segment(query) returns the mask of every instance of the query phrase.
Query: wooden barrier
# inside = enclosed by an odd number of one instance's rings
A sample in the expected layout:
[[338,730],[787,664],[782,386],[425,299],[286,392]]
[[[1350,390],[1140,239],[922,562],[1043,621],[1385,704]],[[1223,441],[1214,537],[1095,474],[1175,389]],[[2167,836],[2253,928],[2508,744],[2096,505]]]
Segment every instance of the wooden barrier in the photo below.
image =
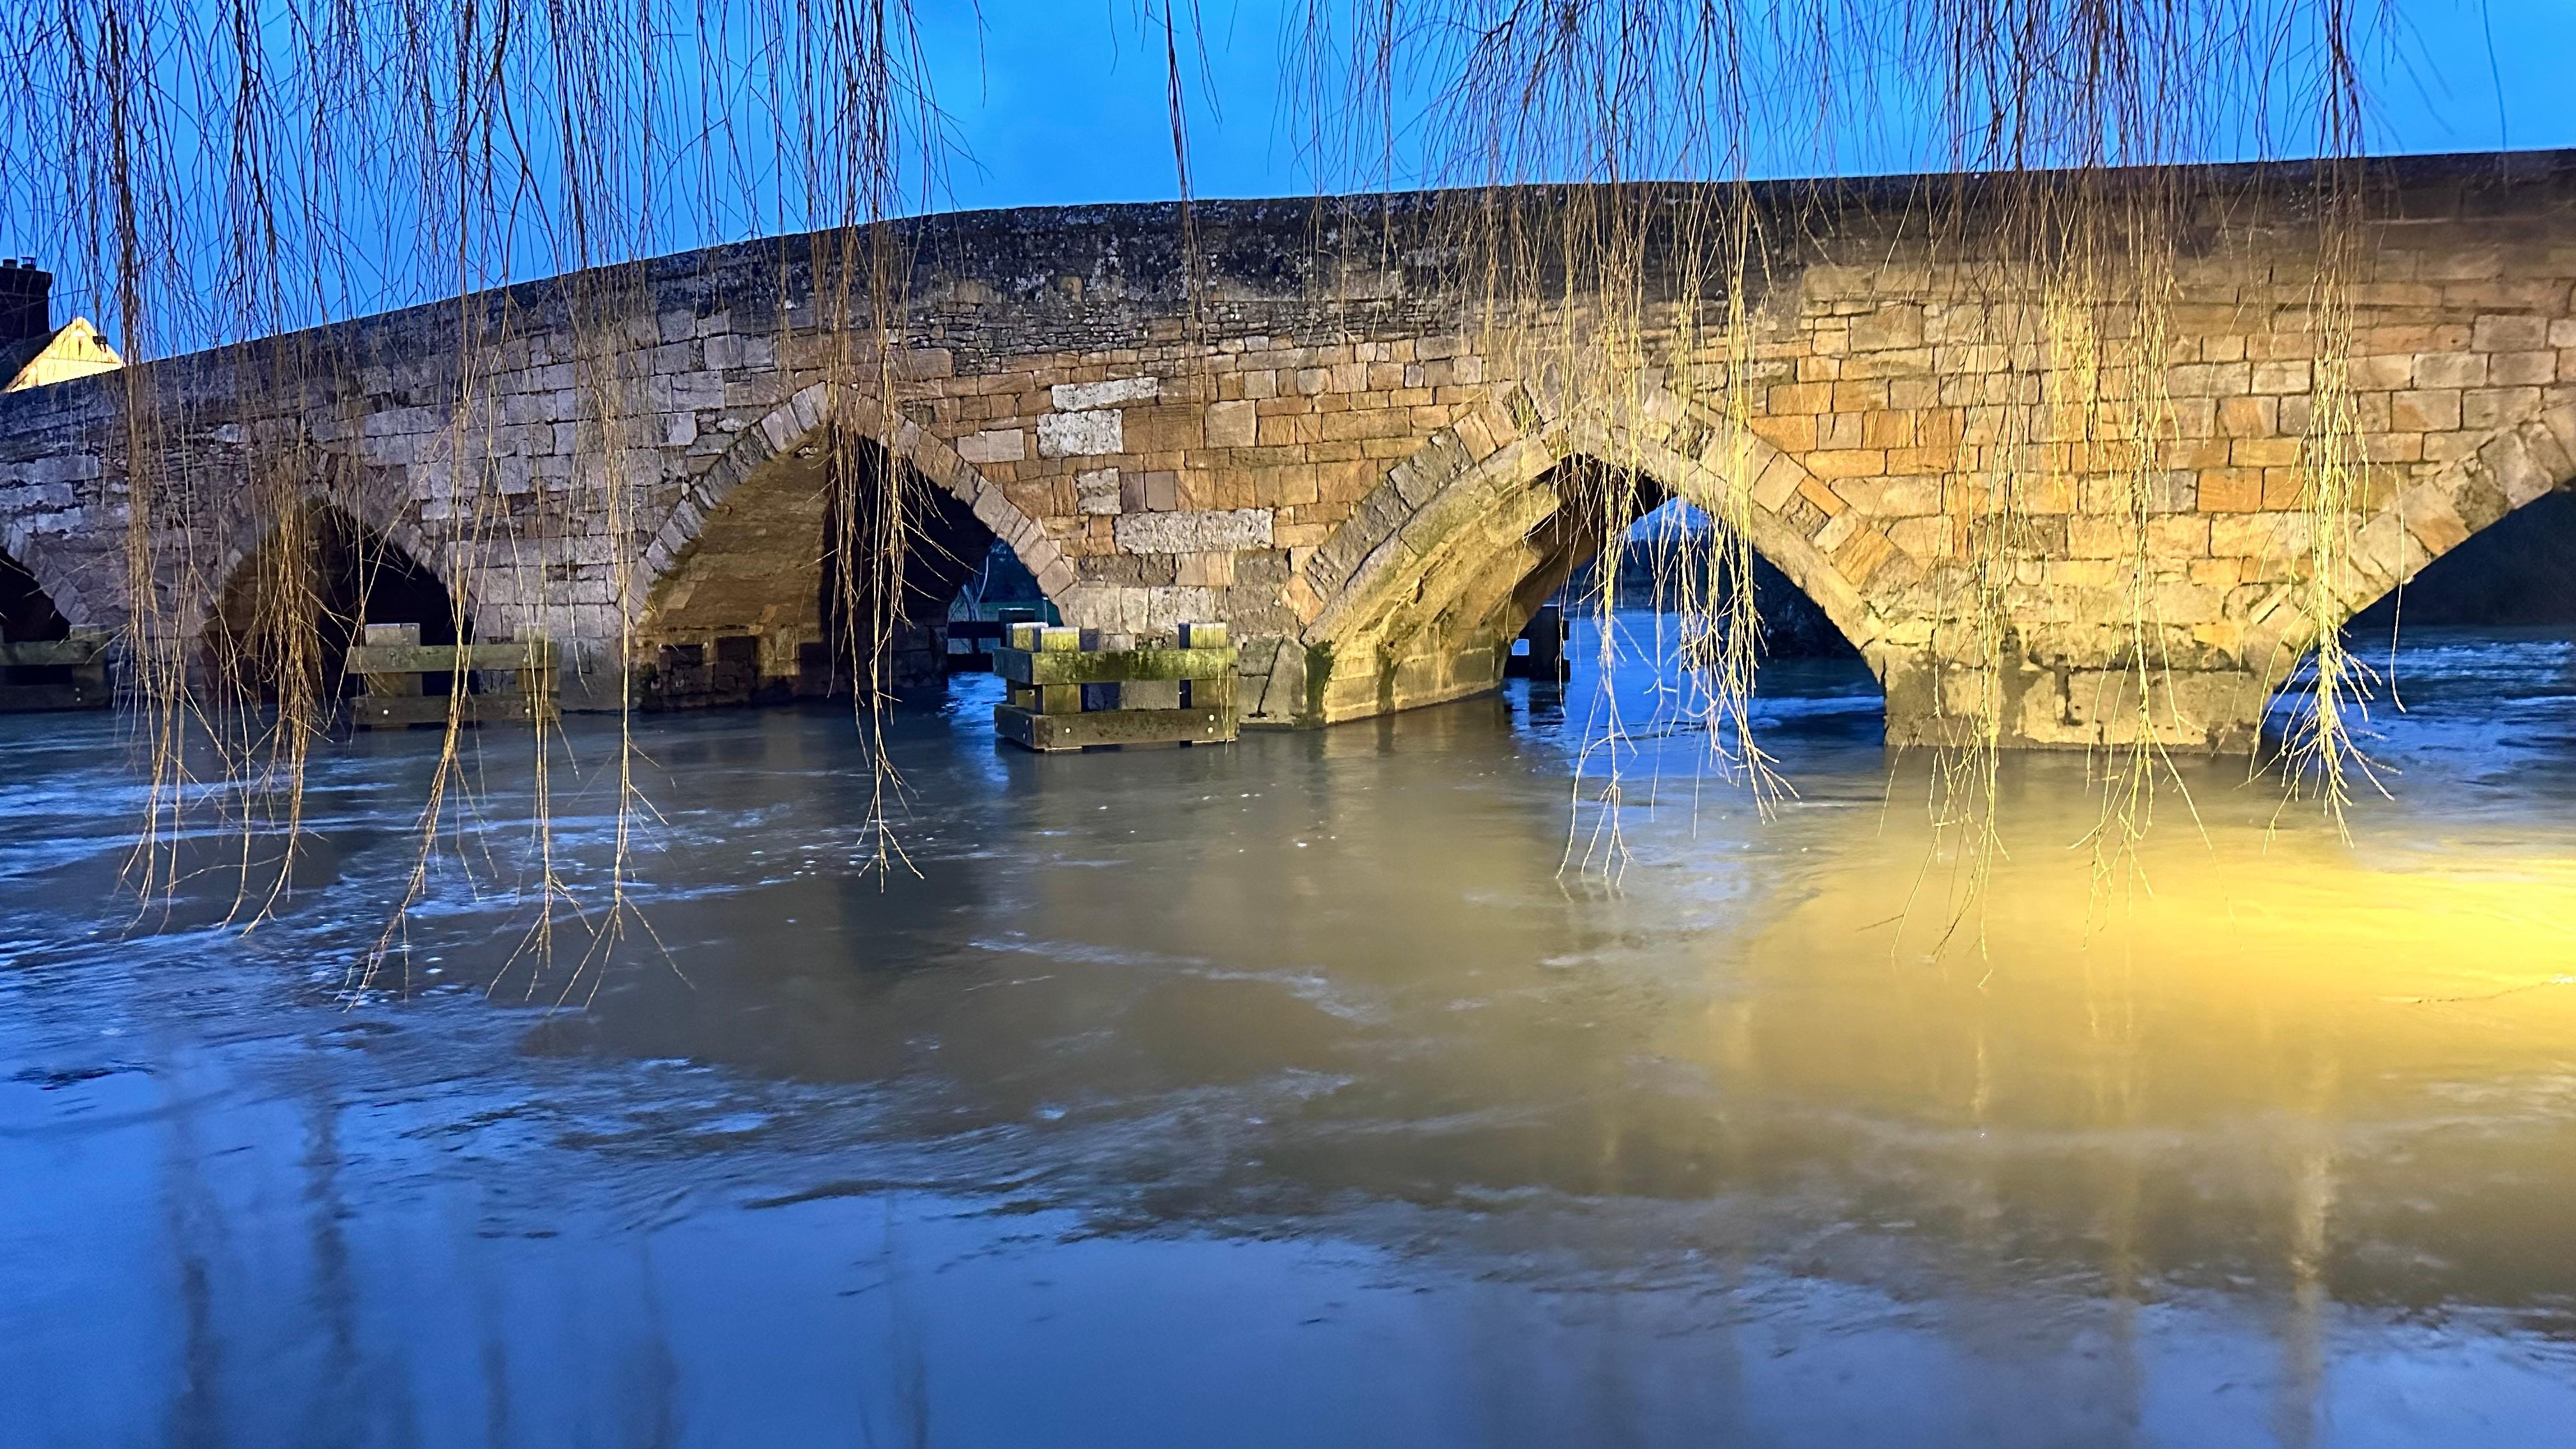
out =
[[63,640],[0,642],[0,712],[11,712],[105,708],[114,701],[109,672],[109,639],[103,632],[81,632]]
[[636,704],[641,708],[670,710],[740,705],[752,702],[760,690],[760,639],[747,634],[719,637],[708,643],[662,645],[654,662],[638,670],[633,685]]
[[993,650],[996,671],[1009,685],[1009,702],[995,707],[995,724],[1000,737],[1034,750],[1053,752],[1104,746],[1223,743],[1238,736],[1233,681],[1235,657],[1222,624],[1186,625],[1175,643],[1137,647],[1117,635],[1095,641],[1111,647],[1084,648],[1084,630],[1013,624],[1008,645]]
[[[559,660],[555,646],[542,635],[527,633],[508,643],[467,645],[422,645],[419,624],[364,625],[363,642],[348,649],[345,672],[363,677],[366,691],[352,700],[352,720],[360,729],[445,725],[453,707],[461,723],[554,719],[558,714]],[[457,675],[480,676],[486,691],[451,700],[451,688]],[[511,675],[508,687],[493,689],[496,675]],[[428,681],[444,675],[450,688],[431,688]]]

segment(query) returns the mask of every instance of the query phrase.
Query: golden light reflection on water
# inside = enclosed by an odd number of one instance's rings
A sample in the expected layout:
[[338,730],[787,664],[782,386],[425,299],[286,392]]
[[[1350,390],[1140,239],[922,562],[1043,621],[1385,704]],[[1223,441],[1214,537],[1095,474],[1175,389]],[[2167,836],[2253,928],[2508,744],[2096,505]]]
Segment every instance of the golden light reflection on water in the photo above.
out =
[[[1150,1180],[1170,1221],[1362,1197],[1441,1205],[1578,1200],[1660,1206],[1660,1244],[1934,1294],[2061,1282],[2068,1302],[2134,1303],[2198,1289],[2249,1292],[2313,1331],[2329,1302],[2481,1308],[2576,1303],[2576,1236],[2561,1208],[2576,1183],[2576,983],[2576,837],[2536,810],[2487,821],[2401,801],[2365,820],[2351,842],[2220,768],[2191,779],[2199,820],[2173,809],[2117,891],[2101,893],[2083,840],[2097,809],[2076,760],[2033,760],[2011,771],[2005,860],[1983,886],[1972,928],[1935,953],[1954,881],[1918,806],[1919,761],[1889,768],[1875,750],[1811,767],[1799,801],[1765,824],[1726,795],[1668,775],[1656,806],[1629,805],[1633,861],[1616,882],[1557,870],[1570,830],[1557,769],[1466,707],[1308,739],[1252,741],[1218,763],[1042,762],[1021,772],[1004,829],[1041,847],[975,897],[978,950],[1009,942],[979,977],[971,958],[829,1015],[833,1038],[797,1055],[865,1073],[925,1069],[988,1122],[1074,1102],[1055,1136],[1085,1181]],[[936,1028],[938,1052],[852,1062],[856,1036],[920,1038]],[[1174,1146],[1173,1122],[1220,1121],[1204,1157]],[[844,898],[854,934],[890,912],[875,893]]]
[[[1835,834],[1831,861],[1803,877],[1799,900],[1761,930],[1748,957],[1763,978],[1827,971],[1851,989],[1839,1005],[1912,1021],[1913,1039],[1955,1018],[2009,1038],[2043,1059],[2077,1051],[2094,1072],[2129,1055],[2150,1058],[2169,1106],[2289,1093],[2335,1062],[2365,1078],[2412,1072],[2485,1072],[2502,1079],[2520,1067],[2565,1065],[2576,1042],[2576,840],[2524,842],[2506,850],[2438,841],[2341,840],[2313,821],[2272,829],[2269,801],[2238,794],[2151,840],[2132,874],[2108,897],[2094,888],[2091,856],[2074,844],[2083,822],[2068,812],[2025,811],[2005,824],[2022,843],[1982,886],[1968,926],[1937,951],[1944,922],[1939,854],[1927,831],[1893,813]],[[2080,1098],[2015,1093],[2000,1108],[2044,1118],[2071,1110]],[[1891,922],[1891,885],[1919,871],[1932,882]],[[1991,1083],[1971,1096],[1994,1107]]]
[[[1657,1049],[1708,1066],[1720,1095],[1798,1104],[1745,1136],[1742,1160],[1786,1159],[1850,1204],[1951,1236],[1950,1259],[2002,1275],[2079,1271],[2114,1301],[2178,1288],[2271,1285],[2289,1357],[2319,1373],[2328,1304],[2566,1306],[2576,1289],[2576,1241],[2562,1209],[2576,1182],[2576,837],[2547,825],[2479,843],[2408,834],[2440,823],[2394,808],[2351,843],[2308,820],[2273,828],[2273,801],[2245,791],[2206,790],[2201,829],[2167,829],[2149,843],[2127,888],[2105,900],[2080,845],[2085,819],[2078,793],[2026,790],[2005,823],[2019,845],[1981,888],[1976,940],[1941,941],[1943,847],[1915,820],[1846,803],[1791,820],[1800,867],[1745,948],[1713,955],[1705,1010],[1666,1022]],[[1911,889],[1912,908],[1891,923],[1890,897]]]
[[[1678,1432],[1764,1401],[1817,1442],[1871,1442],[1924,1422],[1923,1443],[2335,1442],[2333,1415],[2418,1394],[2457,1425],[2508,1393],[2541,1423],[2576,1380],[2576,854],[2567,775],[2460,786],[2420,770],[2347,841],[2222,769],[2191,776],[2200,822],[2170,809],[2120,890],[2101,892],[2083,838],[2097,816],[2077,760],[2016,761],[2003,804],[2007,851],[1966,931],[1935,953],[1956,883],[1921,810],[1921,767],[1844,736],[1790,752],[1801,797],[1768,823],[1682,769],[1638,773],[1624,830],[1636,853],[1617,881],[1558,868],[1572,833],[1565,750],[1490,701],[1217,751],[1033,760],[956,731],[920,742],[911,837],[922,874],[881,880],[853,868],[865,788],[841,717],[776,715],[657,722],[666,834],[648,915],[669,958],[625,967],[581,1013],[517,1012],[479,996],[513,941],[501,905],[454,898],[419,919],[413,950],[456,988],[438,999],[343,1004],[275,989],[378,927],[350,904],[410,859],[366,793],[413,758],[400,737],[364,740],[339,759],[311,888],[256,938],[153,937],[47,978],[90,1004],[0,1017],[0,1044],[30,1062],[89,1070],[110,1017],[193,1046],[0,1101],[63,1141],[131,1129],[176,1181],[327,1173],[364,1224],[419,1219],[412,1240],[463,1243],[455,1284],[512,1282],[531,1241],[596,1303],[637,1272],[637,1220],[726,1237],[722,1262],[803,1253],[742,1326],[884,1313],[878,1271],[814,1224],[891,1218],[894,1200],[937,1202],[956,1246],[917,1280],[968,1341],[1114,1341],[1133,1361],[1268,1385],[1295,1353],[1212,1350],[1198,1320],[1136,1321],[1139,1282],[1206,1282],[1224,1323],[1277,1315],[1285,1344],[1337,1343],[1351,1366],[1280,1381],[1323,1397],[1386,1365],[1405,1388],[1464,1364],[1483,1399],[1556,1405],[1581,1424],[1635,1401],[1642,1421]],[[217,1338],[255,1335],[270,1313],[267,1265],[305,1251],[293,1221],[202,1206],[100,1239],[96,1273],[238,1235],[261,1266],[204,1318]],[[78,938],[117,854],[103,847],[19,901],[35,927]],[[1279,1244],[1347,1249],[1362,1267],[1306,1305],[1312,1264],[1242,1292],[1228,1265]],[[168,1081],[191,1133],[77,1112],[80,1093]],[[418,1304],[343,1274],[323,1307],[407,1343]],[[1121,1266],[1078,1296],[1060,1288],[1070,1243],[1120,1244]],[[98,1163],[48,1180],[45,1203],[131,1193]],[[85,792],[70,787],[19,843],[84,828]],[[960,1296],[947,1269],[973,1262],[1012,1281]],[[601,1341],[622,1343],[655,1315],[603,1310]],[[345,1132],[339,1157],[304,1142],[305,1111]],[[830,1336],[799,1329],[762,1340],[784,1362]],[[23,1262],[90,1239],[72,1213]],[[282,1178],[220,1200],[282,1203],[303,1189]],[[1118,1396],[1086,1381],[1063,1400],[1111,1416]],[[1554,1376],[1579,1355],[1601,1383],[1572,1389]],[[1020,1363],[972,1392],[1024,1393]],[[609,1210],[567,1231],[559,1198]]]

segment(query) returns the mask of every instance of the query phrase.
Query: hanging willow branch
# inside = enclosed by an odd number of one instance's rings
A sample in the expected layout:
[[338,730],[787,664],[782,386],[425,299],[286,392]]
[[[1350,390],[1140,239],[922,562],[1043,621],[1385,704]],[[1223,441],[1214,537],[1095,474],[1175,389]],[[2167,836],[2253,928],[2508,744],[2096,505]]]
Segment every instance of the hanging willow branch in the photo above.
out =
[[[2156,608],[2153,527],[2174,430],[2166,386],[2183,207],[2176,166],[2244,154],[2358,157],[2363,96],[2353,55],[2376,21],[2349,0],[1306,0],[1293,17],[1307,157],[1336,178],[1463,188],[1478,199],[1453,208],[1447,248],[1488,322],[1482,346],[1503,377],[1544,385],[1570,417],[1632,418],[1649,379],[1698,404],[1726,432],[1749,433],[1773,260],[1832,240],[1756,199],[1753,174],[1835,175],[1847,145],[1947,173],[1879,217],[1918,301],[1983,321],[2008,362],[1983,411],[1995,415],[1942,484],[1966,554],[1934,633],[1942,708],[1960,717],[1935,767],[1932,808],[1956,844],[1947,934],[1962,926],[2001,847],[1996,812],[2004,745],[2016,732],[2006,678],[2022,657],[2014,607],[2049,554],[2034,505],[2083,496],[2127,532],[2114,563],[2128,600],[2117,698],[2091,702],[2107,724],[2094,859],[2105,885],[2132,861],[2158,782],[2180,782],[2160,743],[2172,733],[2171,637]],[[1707,729],[1711,760],[1764,797],[1775,782],[1751,730],[1750,523],[1740,449],[1701,505],[1719,536],[1698,576],[1659,587],[1702,667],[1687,710]],[[2326,366],[2307,450],[2318,690],[2296,745],[2297,769],[2339,810],[2348,769],[2353,667],[2336,640],[2335,585],[2354,520],[2356,429]],[[2348,257],[2361,220],[2354,169],[2329,164],[2314,326],[2326,355],[2349,350]],[[1592,791],[1609,817],[1621,802],[1615,705],[1584,757],[1614,762]],[[1605,577],[1615,577],[1629,493],[1597,495]],[[1605,656],[1621,648],[1607,589],[1591,595]],[[1656,276],[1689,278],[1676,299],[1649,286]],[[1582,192],[1528,192],[1551,181],[1588,183]],[[1604,460],[1642,475],[1645,457]]]
[[[1955,173],[1880,218],[1930,302],[1991,319],[2009,354],[1994,427],[1944,485],[1969,564],[1939,626],[1945,695],[1966,711],[1965,748],[1944,755],[1933,807],[1960,841],[1956,925],[1992,857],[2015,591],[2040,558],[2032,500],[2107,479],[2126,548],[2128,728],[2106,755],[2098,860],[2121,862],[2151,815],[2166,639],[2150,583],[2157,461],[2165,447],[2178,164],[2234,154],[2360,155],[2363,99],[2353,56],[2374,22],[2357,0],[1302,0],[1289,17],[1282,82],[1319,187],[1450,186],[1440,244],[1497,397],[1536,398],[1598,468],[1559,490],[1614,582],[1655,438],[1719,438],[1698,496],[1719,544],[1656,591],[1683,614],[1698,670],[1673,709],[1705,732],[1710,760],[1769,800],[1780,784],[1754,732],[1752,436],[1785,269],[1822,243],[1810,214],[1761,202],[1754,176],[1845,172],[1853,159],[1900,153]],[[885,451],[914,259],[884,220],[935,203],[946,137],[909,0],[47,0],[0,14],[0,178],[133,359],[269,338],[245,355],[286,416],[314,419],[368,365],[343,332],[297,330],[410,302],[441,302],[456,347],[444,443],[472,548],[538,618],[595,606],[546,581],[562,541],[605,521],[623,670],[638,616],[627,422],[643,411],[619,359],[650,318],[640,261],[720,237],[811,233],[801,263],[782,266],[779,341],[817,359],[830,391],[828,586],[876,780],[869,857],[900,860],[883,709],[918,505]],[[355,525],[362,555],[384,542],[363,478],[300,424],[251,438],[227,477],[176,474],[167,444],[192,425],[161,371],[129,369],[114,452],[126,497],[131,676],[153,786],[136,862],[147,893],[169,887],[196,800],[242,830],[243,916],[255,920],[286,882],[307,763],[337,701],[330,660],[365,606],[324,600],[324,543]],[[2360,215],[2351,168],[2329,164],[2314,322],[2322,358],[2306,447],[2315,708],[2294,734],[2295,771],[2341,809],[2359,679],[2331,627],[2363,482],[2333,359],[2350,353],[2346,288]],[[550,275],[574,336],[581,458],[571,486],[504,508],[484,485],[497,451],[474,369],[523,325],[509,282]],[[589,964],[626,929],[635,825],[650,816],[621,736],[616,864],[594,900],[558,874],[547,818],[549,744],[535,733],[539,962],[561,911],[587,921]],[[1193,0],[1141,0],[1128,14],[1161,50],[1192,308],[1200,303],[1184,72],[1203,26]],[[410,904],[464,813],[456,711],[420,819]],[[468,637],[478,581],[470,559],[450,581],[453,635]],[[400,910],[366,979],[399,943]],[[1614,585],[1589,600],[1607,625]]]
[[[622,356],[653,319],[641,259],[721,235],[813,233],[799,288],[825,376],[842,395],[885,399],[909,266],[876,223],[934,200],[944,142],[908,0],[726,0],[688,7],[581,0],[55,0],[0,16],[0,165],[36,220],[25,239],[90,286],[86,301],[134,359],[247,342],[237,360],[288,419],[319,417],[378,360],[349,352],[351,333],[298,330],[415,301],[442,301],[454,353],[441,376],[458,546],[448,552],[449,638],[469,638],[486,584],[530,617],[570,616],[589,604],[549,581],[565,539],[605,532],[622,671],[633,651],[636,523],[627,421],[646,411]],[[173,886],[198,811],[221,811],[241,833],[239,916],[255,922],[289,881],[307,766],[339,703],[338,657],[365,615],[372,564],[351,599],[327,598],[332,546],[381,555],[385,516],[359,476],[293,421],[248,439],[227,477],[174,474],[168,442],[192,430],[183,382],[161,367],[125,372],[117,461],[127,502],[128,679],[152,780],[136,870],[146,897]],[[580,457],[571,485],[504,508],[492,487],[496,409],[477,369],[523,325],[507,285],[546,275],[572,336]],[[623,731],[615,760],[616,860],[593,900],[578,897],[557,869],[548,809],[550,746],[542,725],[533,735],[538,891],[533,961],[548,961],[559,916],[587,921],[587,945],[558,992],[575,992],[628,926],[636,826],[649,817]],[[839,466],[840,520],[868,519],[872,537],[836,549],[865,719],[876,718],[878,668],[899,596],[870,573],[902,569],[904,502],[888,471]],[[419,809],[419,856],[382,941],[356,973],[362,988],[397,954],[403,922],[469,807],[459,675],[436,768]],[[508,578],[476,576],[477,560],[498,561]]]

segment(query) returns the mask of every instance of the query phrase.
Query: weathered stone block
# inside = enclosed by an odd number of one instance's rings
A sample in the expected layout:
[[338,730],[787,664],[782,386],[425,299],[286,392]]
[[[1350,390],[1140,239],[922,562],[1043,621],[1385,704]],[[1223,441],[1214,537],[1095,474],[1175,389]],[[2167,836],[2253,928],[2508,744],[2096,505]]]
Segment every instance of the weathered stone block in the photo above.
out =
[[1180,585],[1219,588],[1231,587],[1236,581],[1235,554],[1231,552],[1211,552],[1184,555],[1180,557],[1174,582]]
[[1110,408],[1119,404],[1151,400],[1160,395],[1160,379],[1148,376],[1079,384],[1056,384],[1050,390],[1051,401],[1058,411],[1072,412]]
[[1076,474],[1077,510],[1090,515],[1116,515],[1122,512],[1121,473],[1114,467]]
[[2472,346],[2477,352],[2494,353],[2527,352],[2548,346],[2549,320],[2543,317],[2487,315],[2478,317],[2473,325]]
[[1212,448],[1233,447],[1252,447],[1256,444],[1258,420],[1255,403],[1250,400],[1212,403],[1206,410],[1205,435],[1206,445]]
[[1040,456],[1049,458],[1110,455],[1124,452],[1122,415],[1116,410],[1050,413],[1039,417],[1037,427]]
[[1122,515],[1116,520],[1114,532],[1117,548],[1129,553],[1192,553],[1270,548],[1275,513],[1267,508],[1218,511],[1192,511]]
[[2487,359],[2478,353],[2420,353],[2415,360],[2414,375],[2417,389],[2452,389],[2482,386],[2487,382]]
[[957,454],[966,462],[980,464],[1021,461],[1026,458],[1026,433],[1020,428],[1001,428],[979,431],[960,438],[955,445]]

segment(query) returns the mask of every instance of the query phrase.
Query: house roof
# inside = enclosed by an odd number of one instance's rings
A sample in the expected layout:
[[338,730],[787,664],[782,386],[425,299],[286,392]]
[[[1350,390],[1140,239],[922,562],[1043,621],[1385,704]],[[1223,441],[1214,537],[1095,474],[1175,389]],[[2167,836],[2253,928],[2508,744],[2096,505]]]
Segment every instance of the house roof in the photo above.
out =
[[122,367],[122,359],[86,318],[78,318],[49,334],[19,339],[0,345],[0,393],[49,384],[73,377]]

